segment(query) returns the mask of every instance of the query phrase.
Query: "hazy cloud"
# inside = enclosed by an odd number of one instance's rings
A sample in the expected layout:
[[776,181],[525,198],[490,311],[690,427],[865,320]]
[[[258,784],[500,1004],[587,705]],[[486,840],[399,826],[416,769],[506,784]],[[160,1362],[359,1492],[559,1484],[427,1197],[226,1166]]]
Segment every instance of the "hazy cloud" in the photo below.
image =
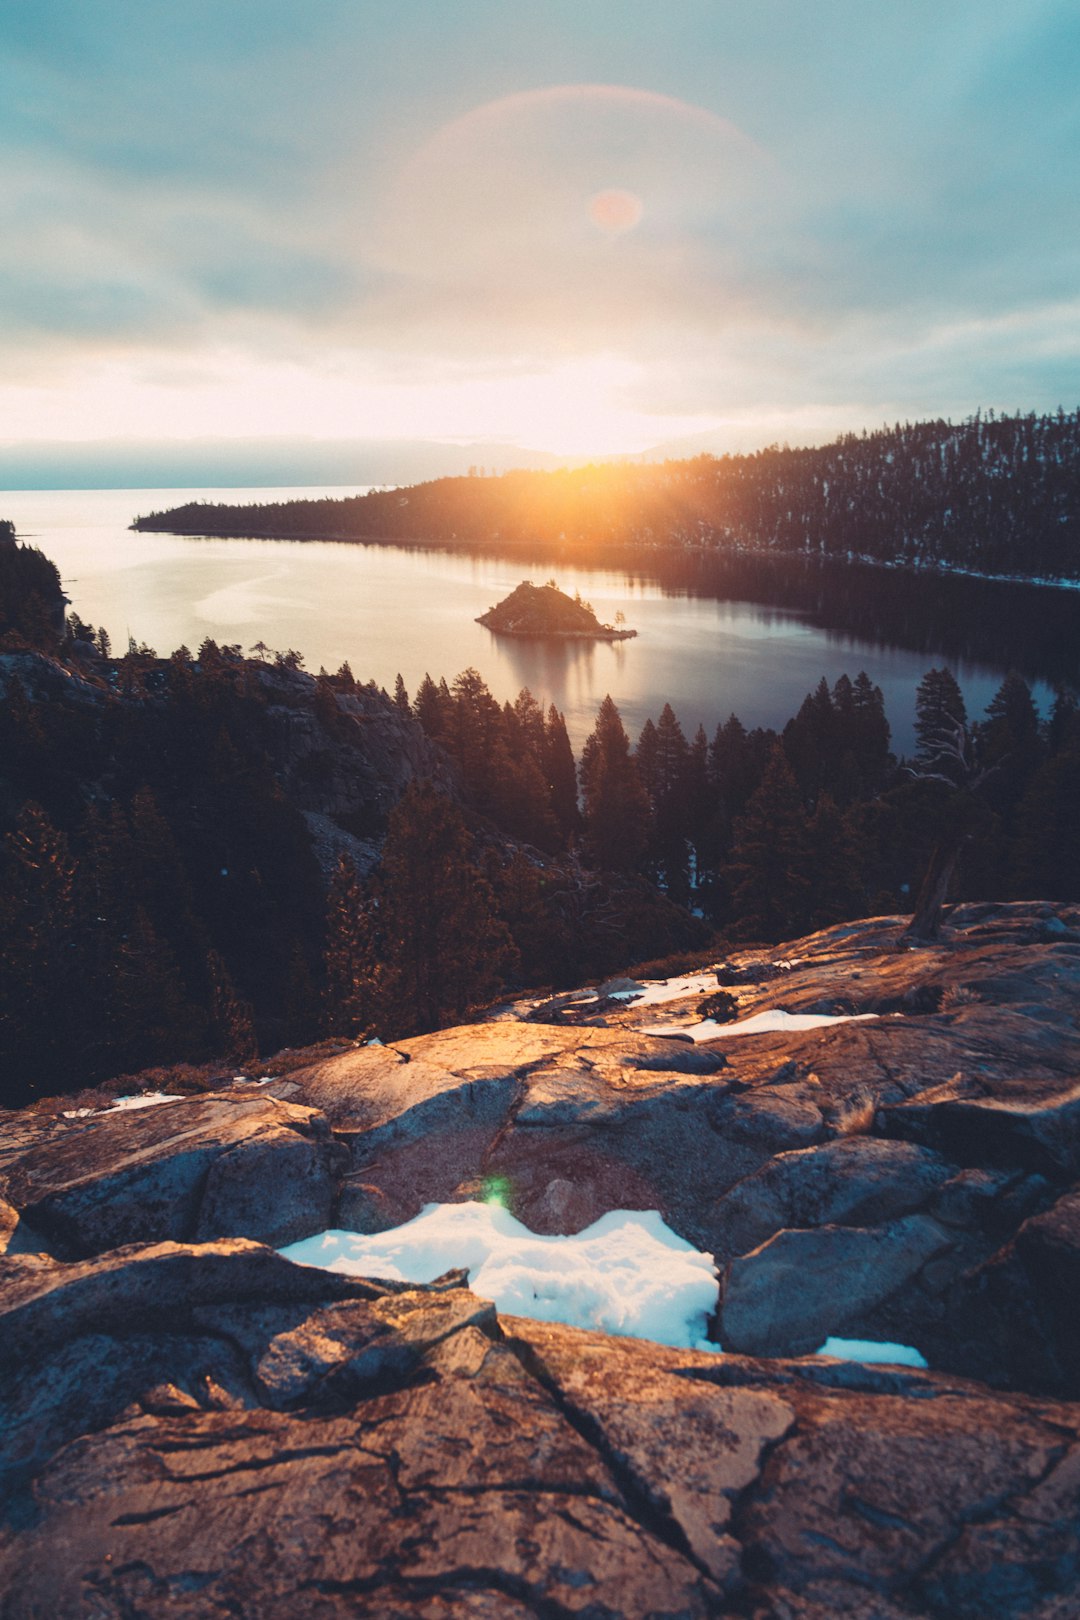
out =
[[0,13],[0,376],[1,438],[18,438],[19,387],[83,387],[91,410],[99,361],[127,367],[130,386],[175,358],[176,432],[200,367],[235,369],[254,398],[261,367],[306,366],[313,391],[352,376],[365,401],[355,431],[379,436],[377,390],[510,377],[594,355],[627,362],[613,391],[627,408],[662,418],[810,422],[817,406],[824,431],[844,409],[857,417],[1075,404],[1079,324],[1080,18],[1071,2],[889,0],[874,9],[852,0],[764,0],[754,8],[687,0],[660,9],[637,0],[551,1],[537,17],[494,0],[294,3],[290,0],[146,0],[10,0]]

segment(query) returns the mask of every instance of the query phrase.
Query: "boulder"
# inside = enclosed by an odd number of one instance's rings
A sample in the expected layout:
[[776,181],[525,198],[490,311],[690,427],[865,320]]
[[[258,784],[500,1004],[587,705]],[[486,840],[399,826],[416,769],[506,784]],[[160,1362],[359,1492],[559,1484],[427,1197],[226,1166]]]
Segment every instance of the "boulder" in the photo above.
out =
[[959,1279],[948,1300],[949,1317],[938,1352],[942,1364],[972,1369],[986,1379],[1077,1399],[1080,1395],[1080,1335],[1077,1330],[1077,1303],[1080,1298],[1080,1190],[1073,1189],[1044,1211],[1024,1221],[1012,1240],[987,1262]]
[[821,1110],[795,1088],[780,1084],[731,1098],[716,1114],[716,1129],[730,1140],[755,1146],[771,1154],[808,1146],[823,1135],[824,1122]]
[[[920,1615],[942,1620],[1045,1619],[1063,1620],[1075,1599],[1080,1568],[1080,1532],[1065,1517],[1080,1507],[1080,1481],[1074,1468],[1040,1521],[1039,1506],[1048,1472],[1061,1465],[1070,1441],[1051,1416],[1026,1407],[1023,1413],[973,1386],[953,1391],[928,1385],[921,1400],[853,1394],[821,1404],[770,1457],[766,1488],[753,1492],[741,1524],[746,1563],[770,1587],[769,1602],[753,1613],[821,1620],[848,1615],[854,1620]],[[986,1556],[996,1541],[1010,1537],[1020,1551],[1019,1570]]]
[[796,1355],[811,1352],[889,1298],[953,1243],[946,1229],[926,1215],[915,1214],[879,1227],[826,1226],[811,1230],[783,1230],[755,1250],[730,1262],[723,1275],[718,1320],[720,1341],[726,1348],[754,1355]]
[[15,1234],[20,1219],[18,1210],[0,1197],[0,1256],[8,1252]]
[[766,1160],[778,1135],[786,1143],[820,1127],[820,1118],[777,1100],[771,1123],[754,1141],[734,1128],[726,1133],[717,1110],[730,1089],[726,1057],[631,1031],[502,1021],[456,1028],[379,1047],[357,1049],[292,1074],[307,1101],[326,1113],[349,1148],[352,1167],[336,1217],[340,1225],[376,1232],[411,1218],[428,1202],[483,1197],[494,1184],[513,1213],[539,1232],[577,1231],[613,1208],[658,1208],[690,1237],[702,1185],[728,1184]]
[[885,1133],[932,1146],[963,1164],[1016,1166],[1052,1174],[1080,1174],[1080,1081],[1065,1083],[1022,1077],[988,1080],[982,1074],[969,1078],[960,1073],[943,1086],[936,1087],[907,1102],[882,1109],[880,1128]]
[[933,1151],[905,1142],[858,1136],[842,1137],[819,1146],[779,1153],[753,1174],[742,1180],[713,1205],[709,1220],[710,1248],[720,1263],[758,1247],[784,1228],[807,1228],[831,1225],[874,1226],[919,1210],[956,1174],[956,1168]]
[[2,1181],[6,1198],[60,1255],[85,1257],[137,1241],[178,1241],[240,1235],[282,1245],[324,1229],[329,1223],[335,1192],[346,1160],[324,1117],[312,1108],[249,1093],[206,1095],[134,1110],[113,1111],[75,1123],[25,1151],[5,1168]]

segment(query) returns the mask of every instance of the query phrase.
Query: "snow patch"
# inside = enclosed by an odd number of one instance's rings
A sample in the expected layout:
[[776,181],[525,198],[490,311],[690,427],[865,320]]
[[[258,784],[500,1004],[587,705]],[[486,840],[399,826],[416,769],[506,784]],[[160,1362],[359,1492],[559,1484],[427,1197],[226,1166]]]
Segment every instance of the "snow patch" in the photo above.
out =
[[356,1276],[428,1283],[456,1266],[468,1270],[470,1287],[503,1312],[620,1335],[639,1337],[679,1348],[699,1348],[705,1339],[707,1316],[717,1308],[718,1284],[712,1255],[698,1251],[668,1228],[657,1211],[612,1211],[575,1236],[547,1236],[533,1233],[499,1204],[427,1204],[416,1218],[395,1229],[371,1236],[333,1229],[289,1246],[280,1252],[295,1262]]
[[61,1117],[70,1118],[101,1117],[102,1115],[118,1111],[129,1111],[178,1100],[184,1100],[183,1094],[169,1094],[154,1092],[117,1098],[106,1108],[97,1110],[85,1108],[64,1111]]
[[155,1092],[141,1094],[114,1099],[110,1108],[100,1112],[107,1112],[133,1110],[184,1099],[182,1094],[168,1094]]
[[634,1006],[660,1005],[692,995],[698,995],[719,990],[716,975],[715,970],[685,977],[659,981],[645,981],[640,992],[623,991],[613,993],[620,999],[633,999]]
[[762,1011],[738,1022],[721,1024],[709,1019],[690,1025],[654,1025],[642,1027],[637,1033],[688,1039],[696,1043],[734,1036],[777,1032],[792,1033],[849,1022],[876,1019],[879,1015],[874,1013],[854,1015],[794,1014],[778,1009]]
[[891,1342],[864,1341],[830,1337],[814,1354],[845,1360],[870,1364],[883,1363],[926,1369],[928,1364],[924,1357],[913,1347]]

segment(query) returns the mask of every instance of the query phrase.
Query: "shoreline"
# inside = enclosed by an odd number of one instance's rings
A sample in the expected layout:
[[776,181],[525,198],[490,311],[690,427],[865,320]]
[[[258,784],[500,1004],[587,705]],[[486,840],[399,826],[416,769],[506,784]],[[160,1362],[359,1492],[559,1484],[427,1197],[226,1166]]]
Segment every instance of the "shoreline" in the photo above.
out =
[[[1054,577],[1016,573],[993,573],[945,563],[912,564],[901,560],[876,558],[855,552],[824,554],[803,550],[773,550],[735,545],[722,548],[627,541],[591,542],[587,550],[591,558],[628,552],[643,558],[658,556],[703,560],[738,561],[810,562],[835,568],[850,565],[903,575],[915,579],[951,578],[976,580],[995,585],[1023,585],[1048,590],[1080,592],[1080,578]],[[133,522],[128,531],[196,540],[242,540],[375,546],[448,553],[452,555],[525,555],[534,561],[569,562],[586,569],[593,564],[568,546],[554,547],[542,541],[508,540],[471,541],[461,546],[424,538],[332,533],[285,534],[260,531],[212,532],[153,527]]]
[[558,639],[562,640],[601,641],[610,642],[627,640],[637,637],[637,629],[618,629],[601,627],[594,631],[585,631],[545,629],[502,628],[485,623],[486,616],[479,616],[473,621],[489,630],[491,634],[523,639],[544,640]]

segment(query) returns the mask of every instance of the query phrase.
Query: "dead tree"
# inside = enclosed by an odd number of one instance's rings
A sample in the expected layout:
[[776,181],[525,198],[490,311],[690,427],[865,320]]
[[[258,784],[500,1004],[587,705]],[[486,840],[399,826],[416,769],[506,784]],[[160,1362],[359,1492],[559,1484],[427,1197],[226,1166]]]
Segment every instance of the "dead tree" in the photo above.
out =
[[980,768],[965,724],[944,718],[935,736],[926,766],[907,768],[916,781],[943,783],[953,790],[943,809],[938,834],[917,895],[914,915],[899,937],[902,944],[930,944],[940,938],[950,884],[962,849],[978,825],[985,812],[977,792],[1002,762]]

